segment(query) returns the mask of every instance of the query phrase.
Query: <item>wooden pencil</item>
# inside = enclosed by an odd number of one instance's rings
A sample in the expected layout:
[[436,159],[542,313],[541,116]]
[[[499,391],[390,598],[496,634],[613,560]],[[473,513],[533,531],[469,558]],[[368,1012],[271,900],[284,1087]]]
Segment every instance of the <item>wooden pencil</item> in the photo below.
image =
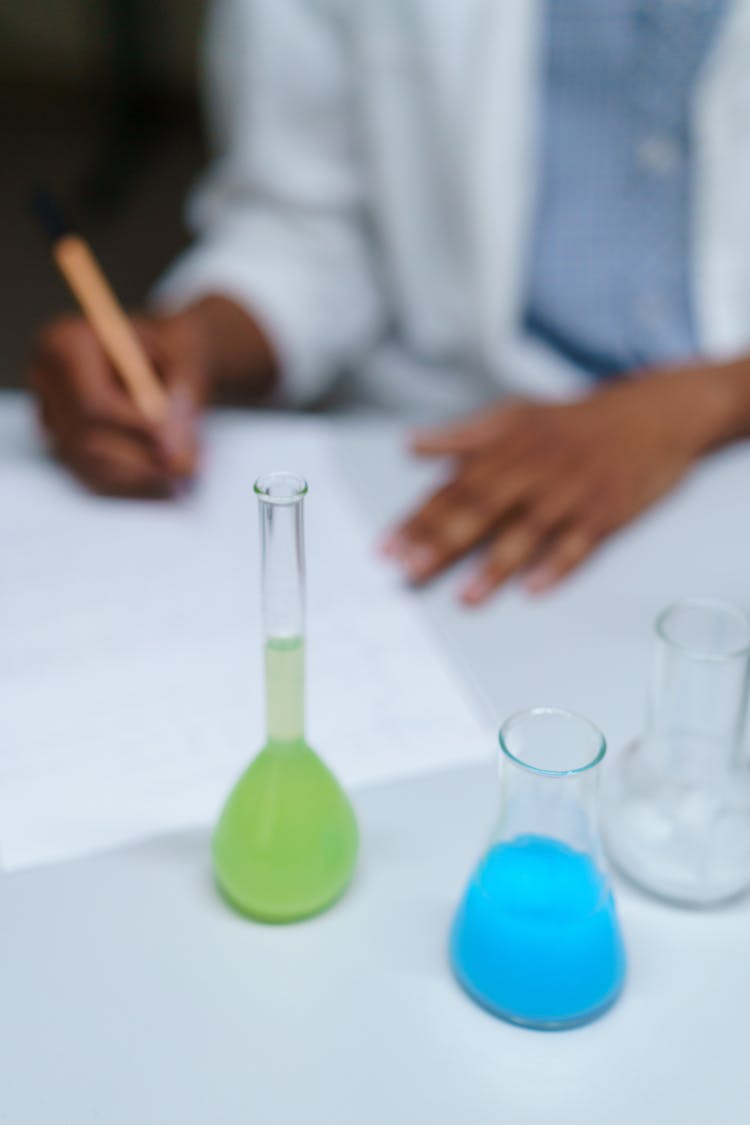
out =
[[86,241],[77,234],[67,231],[51,198],[45,193],[36,193],[34,207],[51,242],[53,258],[132,400],[146,418],[155,423],[163,421],[167,411],[167,395],[131,323]]

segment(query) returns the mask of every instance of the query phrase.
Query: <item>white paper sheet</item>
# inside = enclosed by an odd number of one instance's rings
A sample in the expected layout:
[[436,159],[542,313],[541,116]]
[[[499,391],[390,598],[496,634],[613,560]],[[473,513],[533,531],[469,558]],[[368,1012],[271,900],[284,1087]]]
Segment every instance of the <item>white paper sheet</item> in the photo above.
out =
[[89,496],[41,455],[26,406],[16,395],[0,398],[0,685],[0,849],[6,870],[67,858],[213,819],[229,786],[263,741],[258,522],[252,482],[263,471],[283,467],[307,476],[308,612],[308,737],[347,785],[355,786],[467,761],[492,752],[457,681],[388,571],[379,565],[373,551],[374,532],[354,508],[331,449],[329,422],[224,413],[208,423],[208,470],[195,493],[175,504],[107,501]]

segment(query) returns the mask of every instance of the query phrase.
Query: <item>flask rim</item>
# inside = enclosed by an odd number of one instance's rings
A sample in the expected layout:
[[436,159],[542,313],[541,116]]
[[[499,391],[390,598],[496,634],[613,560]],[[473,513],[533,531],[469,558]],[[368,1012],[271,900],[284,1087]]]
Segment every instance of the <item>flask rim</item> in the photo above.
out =
[[[727,600],[703,597],[685,597],[671,604],[661,611],[655,620],[655,630],[659,639],[669,647],[689,659],[715,663],[728,662],[750,654],[750,615],[741,605]],[[747,639],[742,643],[712,650],[687,643],[676,636],[669,628],[670,619],[681,611],[709,611],[732,619],[741,626]]]
[[[538,706],[532,708],[516,712],[506,719],[499,729],[499,743],[502,753],[507,760],[529,773],[548,778],[561,778],[577,776],[590,772],[603,761],[607,751],[607,745],[605,737],[599,728],[590,720],[578,713],[562,708],[551,706]],[[514,753],[509,747],[509,738],[515,728],[521,723],[543,717],[553,717],[576,723],[594,740],[597,748],[592,757],[579,766],[563,769],[550,769],[535,765]]]
[[257,478],[254,484],[254,492],[261,502],[276,506],[289,506],[300,502],[308,492],[308,484],[304,477],[292,472],[279,470],[263,474]]

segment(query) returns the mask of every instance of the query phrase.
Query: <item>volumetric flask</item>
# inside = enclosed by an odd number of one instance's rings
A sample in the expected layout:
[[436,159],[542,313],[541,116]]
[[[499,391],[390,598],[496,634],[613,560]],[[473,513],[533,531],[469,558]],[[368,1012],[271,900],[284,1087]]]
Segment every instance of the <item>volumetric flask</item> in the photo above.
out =
[[665,610],[657,620],[651,687],[643,736],[631,743],[613,763],[604,791],[604,832],[606,846],[615,864],[642,887],[662,897],[685,905],[706,906],[733,898],[750,886],[750,774],[744,746],[750,655],[750,620],[742,608],[716,600],[686,599]]
[[455,918],[450,939],[450,957],[456,977],[473,999],[496,1015],[516,1023],[543,1029],[561,1029],[585,1023],[603,1013],[618,996],[625,977],[625,953],[609,879],[604,865],[597,824],[598,773],[607,748],[603,737],[592,723],[567,711],[540,707],[511,717],[500,730],[501,811],[497,832],[471,878]]
[[305,668],[304,625],[305,578],[304,573],[303,505],[307,489],[305,481],[290,473],[273,473],[259,479],[254,487],[260,506],[265,651],[267,742],[231,791],[213,835],[213,857],[216,880],[225,897],[241,912],[265,922],[290,922],[318,913],[338,899],[352,876],[358,848],[358,833],[352,806],[331,772],[306,743],[304,731],[304,690]]

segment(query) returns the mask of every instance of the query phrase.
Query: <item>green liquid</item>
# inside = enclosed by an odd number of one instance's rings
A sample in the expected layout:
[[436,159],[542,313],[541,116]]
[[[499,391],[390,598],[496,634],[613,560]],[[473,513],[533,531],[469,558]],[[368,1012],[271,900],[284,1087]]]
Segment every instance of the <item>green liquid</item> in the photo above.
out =
[[338,899],[350,880],[357,856],[358,832],[351,804],[330,770],[305,743],[303,733],[304,683],[304,644],[300,638],[271,640],[266,647],[267,702],[269,741],[238,781],[225,804],[213,837],[213,859],[217,883],[228,900],[244,914],[267,922],[290,922],[318,913]]
[[265,651],[265,664],[267,707],[267,727],[269,743],[284,743],[304,740],[304,642],[298,637],[287,638],[274,638],[268,641]]

